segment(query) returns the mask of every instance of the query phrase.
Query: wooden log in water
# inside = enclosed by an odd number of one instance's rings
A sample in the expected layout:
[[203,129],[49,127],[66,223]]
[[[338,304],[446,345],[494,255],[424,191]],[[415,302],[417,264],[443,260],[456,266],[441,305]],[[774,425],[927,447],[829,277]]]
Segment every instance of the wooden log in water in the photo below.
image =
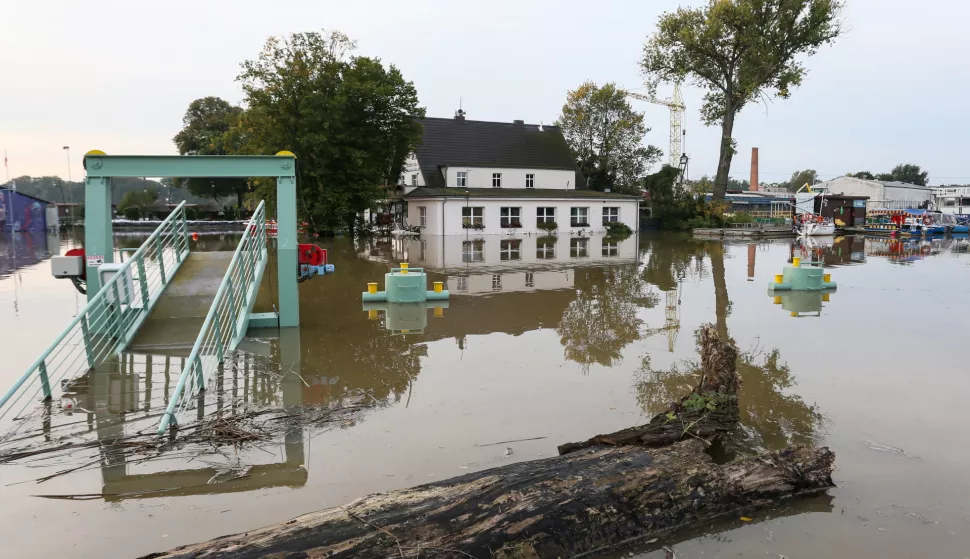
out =
[[410,489],[368,496],[341,507],[310,513],[279,524],[176,549],[144,558],[189,559],[308,558],[463,557],[513,559],[591,556],[667,535],[678,529],[729,516],[750,514],[753,509],[831,488],[835,456],[827,449],[796,448],[716,465],[705,451],[706,439],[737,423],[736,399],[731,401],[740,385],[735,366],[736,351],[708,326],[702,334],[703,378],[694,391],[642,429],[635,435],[602,435],[584,443],[571,445],[562,456],[508,465]]

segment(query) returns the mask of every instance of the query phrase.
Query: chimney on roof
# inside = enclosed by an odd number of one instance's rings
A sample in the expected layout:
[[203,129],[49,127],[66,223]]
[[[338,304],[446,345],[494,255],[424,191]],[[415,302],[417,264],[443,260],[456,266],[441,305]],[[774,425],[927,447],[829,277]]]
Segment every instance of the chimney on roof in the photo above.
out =
[[751,156],[750,181],[750,191],[759,191],[758,176],[758,148],[753,146]]
[[514,120],[512,124],[516,127],[523,127],[524,125],[524,120]]
[[465,116],[466,112],[461,109],[460,109],[455,112],[454,120],[459,121],[463,121],[465,120]]

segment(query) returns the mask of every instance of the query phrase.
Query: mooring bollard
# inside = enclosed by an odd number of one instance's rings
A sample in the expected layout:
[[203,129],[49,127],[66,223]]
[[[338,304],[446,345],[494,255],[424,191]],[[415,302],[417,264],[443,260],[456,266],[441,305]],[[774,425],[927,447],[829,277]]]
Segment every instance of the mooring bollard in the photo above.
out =
[[443,290],[443,282],[437,281],[439,282],[433,282],[433,289],[435,293],[441,293]]
[[408,273],[408,269],[409,265],[407,262],[400,264],[401,272],[402,275],[406,275]]
[[372,294],[376,294],[377,292],[377,288],[378,284],[375,282],[368,282],[367,285],[368,293]]

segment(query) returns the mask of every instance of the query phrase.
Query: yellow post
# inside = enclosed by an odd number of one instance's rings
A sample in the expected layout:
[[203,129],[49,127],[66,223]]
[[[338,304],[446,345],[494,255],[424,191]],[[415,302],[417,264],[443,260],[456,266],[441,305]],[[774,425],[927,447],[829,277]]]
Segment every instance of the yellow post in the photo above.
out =
[[831,274],[823,274],[823,281],[826,282],[831,282]]
[[782,298],[781,296],[774,296],[773,300],[773,304],[779,305],[783,303]]
[[433,282],[433,289],[435,293],[441,293],[443,290],[443,282],[437,281],[438,282]]
[[368,293],[371,294],[376,294],[377,292],[377,288],[378,284],[375,282],[368,282],[367,285]]
[[408,268],[409,264],[406,262],[400,264],[401,271],[402,275],[406,275],[408,272]]
[[378,318],[378,313],[377,309],[369,309],[368,312],[368,319],[371,320],[377,320]]
[[441,307],[436,307],[433,309],[433,313],[435,317],[443,317],[443,310],[445,310]]
[[774,280],[776,284],[780,284],[783,283],[783,274],[775,274],[774,276]]
[[830,294],[826,293],[822,294],[822,301],[825,302],[829,302],[830,300]]
[[792,263],[793,267],[797,267],[796,268],[800,266],[800,258],[798,257],[793,257]]

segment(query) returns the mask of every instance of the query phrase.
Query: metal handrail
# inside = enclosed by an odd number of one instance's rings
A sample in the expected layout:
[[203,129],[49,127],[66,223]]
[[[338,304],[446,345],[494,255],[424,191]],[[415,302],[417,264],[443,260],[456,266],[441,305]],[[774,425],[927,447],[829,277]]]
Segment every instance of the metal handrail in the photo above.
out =
[[[260,279],[267,262],[265,204],[261,202],[251,218],[235,251],[183,369],[166,410],[161,419],[157,430],[160,435],[173,423],[178,424],[176,415],[187,408],[194,396],[204,390],[212,371],[218,368],[246,334],[245,330],[246,320],[258,291]],[[184,394],[189,378],[196,380],[190,386],[188,394]]]
[[168,283],[188,256],[189,248],[184,206],[183,201],[155,230],[108,281],[69,324],[0,399],[0,418],[4,417],[31,390],[23,386],[37,384],[36,389],[15,417],[20,415],[39,393],[43,392],[45,400],[51,400],[62,379],[68,379],[94,368],[110,357],[123,351],[146,318]]

